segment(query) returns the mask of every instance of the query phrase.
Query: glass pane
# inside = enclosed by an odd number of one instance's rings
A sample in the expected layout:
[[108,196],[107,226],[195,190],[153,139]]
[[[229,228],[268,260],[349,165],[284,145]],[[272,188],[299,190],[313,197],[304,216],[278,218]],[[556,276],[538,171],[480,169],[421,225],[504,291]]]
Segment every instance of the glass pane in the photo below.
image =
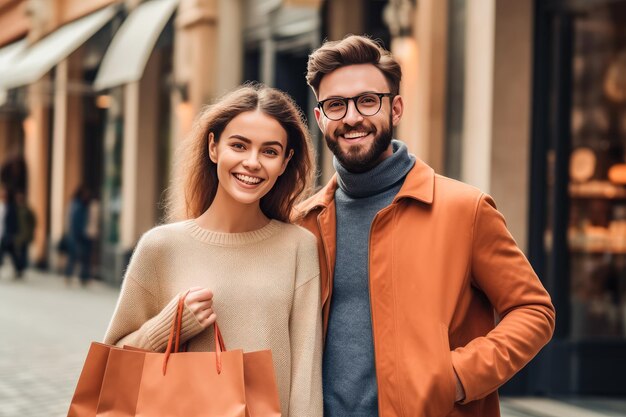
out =
[[568,238],[570,253],[572,336],[576,339],[599,336],[624,338],[626,333],[626,99],[626,8],[624,2],[610,6],[599,7],[591,13],[578,15],[574,24],[573,84],[571,122],[572,152],[570,158],[570,179],[569,190],[571,201],[569,217]]

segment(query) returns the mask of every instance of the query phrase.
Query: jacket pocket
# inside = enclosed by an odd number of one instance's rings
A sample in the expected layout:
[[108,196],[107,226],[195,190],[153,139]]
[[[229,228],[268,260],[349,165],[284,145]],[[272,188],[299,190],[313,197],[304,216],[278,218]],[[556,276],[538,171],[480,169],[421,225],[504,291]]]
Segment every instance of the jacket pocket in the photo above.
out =
[[443,392],[443,398],[445,398],[445,404],[442,404],[442,410],[445,410],[445,414],[446,416],[452,412],[455,406],[456,392],[456,376],[453,368],[451,351],[448,333],[448,327],[442,323],[440,325],[440,337],[442,345],[442,351],[444,360],[443,367],[444,367],[443,372],[444,377],[441,389]]

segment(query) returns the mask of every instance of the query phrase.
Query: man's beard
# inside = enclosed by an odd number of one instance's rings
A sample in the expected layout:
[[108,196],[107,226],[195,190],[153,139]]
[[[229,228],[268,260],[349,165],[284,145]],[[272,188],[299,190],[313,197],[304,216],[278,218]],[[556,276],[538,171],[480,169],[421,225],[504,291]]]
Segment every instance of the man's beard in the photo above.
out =
[[[361,173],[369,171],[377,165],[381,160],[381,156],[389,147],[393,137],[390,123],[382,128],[380,132],[376,131],[372,131],[374,138],[369,149],[363,152],[364,145],[354,145],[349,147],[348,151],[342,150],[338,140],[333,139],[328,133],[324,135],[327,146],[344,168],[350,172],[355,173]],[[335,133],[336,137],[344,133],[351,131],[358,130],[359,126],[356,126],[339,133]]]

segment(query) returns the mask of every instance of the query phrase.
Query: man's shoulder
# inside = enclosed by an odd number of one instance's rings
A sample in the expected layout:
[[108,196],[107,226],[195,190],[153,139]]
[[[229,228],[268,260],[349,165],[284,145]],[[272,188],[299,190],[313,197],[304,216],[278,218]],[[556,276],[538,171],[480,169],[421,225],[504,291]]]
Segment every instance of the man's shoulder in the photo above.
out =
[[480,189],[472,185],[447,177],[440,175],[436,175],[435,180],[435,194],[434,203],[437,208],[442,210],[447,213],[453,212],[457,215],[465,214],[469,215],[473,218],[477,214],[481,207],[491,206],[492,209],[498,210],[497,204],[491,195]]
[[304,200],[300,202],[294,207],[297,212],[305,212],[309,211],[315,207],[324,205],[325,199],[324,200],[325,190],[326,186],[322,186],[324,187],[319,188],[315,193]]
[[455,179],[438,174],[435,174],[435,193],[461,199],[466,198],[475,199],[484,194],[480,189],[474,186]]
[[334,193],[337,187],[337,183],[336,176],[333,176],[326,185],[322,186],[316,193],[299,203],[293,209],[291,217],[292,222],[298,224],[300,223],[313,212],[317,209],[322,209],[328,206],[334,200]]
[[473,201],[478,200],[483,193],[480,189],[461,181],[438,174],[426,163],[418,158],[413,167],[409,172],[399,193],[399,197],[409,197],[424,203],[437,205]]

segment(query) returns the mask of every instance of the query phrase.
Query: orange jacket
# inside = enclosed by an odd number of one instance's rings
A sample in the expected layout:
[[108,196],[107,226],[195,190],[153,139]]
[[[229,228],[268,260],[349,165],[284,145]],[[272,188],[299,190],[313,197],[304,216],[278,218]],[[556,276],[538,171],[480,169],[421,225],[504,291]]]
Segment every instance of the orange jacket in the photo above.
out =
[[[492,198],[470,186],[435,174],[429,166],[418,159],[391,205],[379,211],[372,222],[369,244],[369,276],[372,322],[379,400],[379,416],[389,417],[500,416],[499,405],[496,389],[527,364],[551,338],[555,321],[555,312],[550,297],[508,231],[503,217],[496,209]],[[297,208],[295,220],[317,236],[321,271],[324,335],[326,331],[332,294],[336,246],[336,221],[334,195],[338,181],[334,177],[324,188]],[[455,369],[464,387],[467,396],[462,403],[455,404]],[[500,321],[495,325],[494,311]]]

